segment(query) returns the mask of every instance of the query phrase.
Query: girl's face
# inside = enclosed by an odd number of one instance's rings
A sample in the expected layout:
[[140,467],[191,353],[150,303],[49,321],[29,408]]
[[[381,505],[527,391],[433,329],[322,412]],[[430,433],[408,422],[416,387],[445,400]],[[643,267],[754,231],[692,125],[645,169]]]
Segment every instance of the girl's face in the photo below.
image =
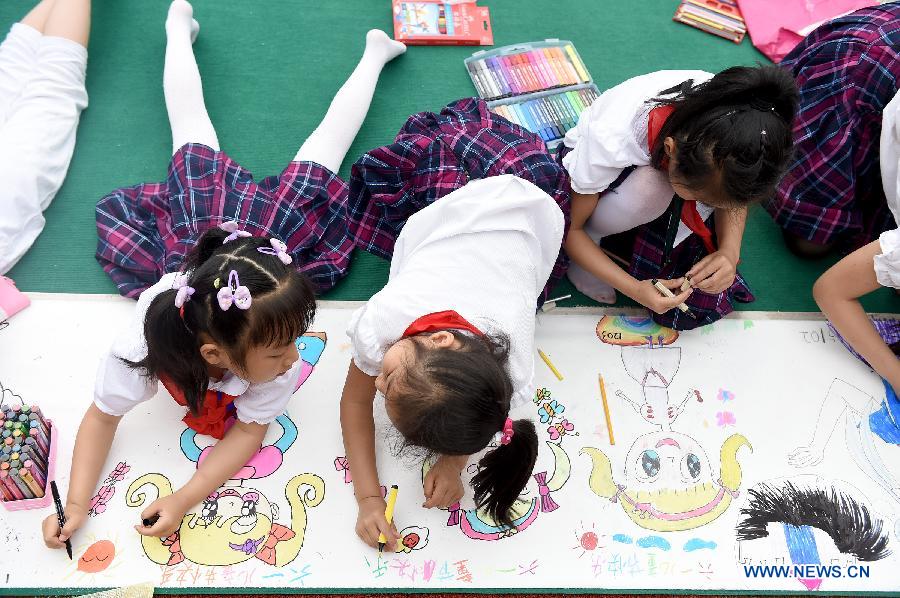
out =
[[285,345],[279,346],[252,347],[247,353],[241,377],[253,383],[261,383],[268,382],[286,373],[299,360],[299,352],[295,342],[291,342]]
[[406,368],[412,365],[416,358],[416,347],[413,343],[420,343],[425,349],[448,348],[459,348],[460,344],[450,332],[444,331],[439,331],[433,333],[404,338],[396,342],[388,348],[382,360],[382,370],[375,380],[375,387],[385,398],[385,406],[388,417],[394,422],[396,411],[399,407],[393,399],[401,389],[405,375]]
[[717,169],[707,187],[701,188],[693,188],[688,186],[677,170],[677,148],[675,140],[668,136],[664,142],[665,151],[669,159],[668,176],[670,184],[675,192],[686,201],[699,201],[714,208],[726,209],[735,207],[735,203],[721,193],[721,172]]

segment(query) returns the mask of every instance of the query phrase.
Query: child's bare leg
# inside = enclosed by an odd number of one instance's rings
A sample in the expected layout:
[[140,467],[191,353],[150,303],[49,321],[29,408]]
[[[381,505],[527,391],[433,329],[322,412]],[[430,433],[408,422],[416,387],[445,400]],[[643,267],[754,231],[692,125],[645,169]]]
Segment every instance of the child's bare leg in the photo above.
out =
[[55,0],[41,0],[19,23],[26,25],[42,33],[44,32],[44,28],[48,17],[55,3]]
[[47,15],[43,28],[43,35],[51,37],[61,37],[75,42],[86,48],[88,43],[91,19],[91,0],[54,0],[51,9]]
[[381,71],[385,64],[406,50],[406,46],[389,38],[382,30],[370,30],[366,37],[366,47],[360,62],[345,83],[336,94],[323,120],[300,148],[294,160],[316,162],[334,172],[338,171],[367,114],[377,83]]
[[174,0],[170,6],[166,24],[167,40],[163,81],[165,100],[173,138],[173,153],[187,143],[201,143],[216,150],[220,149],[217,136],[205,106],[201,78],[194,54],[192,44],[199,30],[199,24],[193,18],[193,7],[184,0]]

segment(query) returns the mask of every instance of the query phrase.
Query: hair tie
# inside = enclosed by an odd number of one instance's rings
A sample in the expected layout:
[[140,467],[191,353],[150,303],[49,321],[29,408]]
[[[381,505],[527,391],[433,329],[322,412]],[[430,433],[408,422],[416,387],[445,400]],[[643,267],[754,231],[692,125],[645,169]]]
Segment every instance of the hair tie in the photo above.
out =
[[513,426],[513,422],[511,418],[507,417],[504,423],[501,435],[500,441],[501,445],[508,445],[511,441],[514,431]]
[[217,298],[219,306],[223,311],[228,311],[233,304],[239,309],[246,310],[251,306],[252,298],[249,289],[245,286],[240,285],[238,274],[236,270],[231,270],[229,275],[228,284],[220,289],[217,294]]
[[187,275],[177,275],[172,287],[173,289],[177,289],[177,293],[173,304],[178,308],[183,318],[183,306],[195,292],[194,288],[187,285]]
[[225,222],[219,225],[219,228],[230,233],[223,241],[223,245],[240,237],[246,238],[252,236],[252,234],[246,231],[238,230],[238,221],[228,221],[230,222]]
[[288,265],[292,263],[292,257],[287,252],[287,247],[285,243],[275,238],[271,238],[270,243],[271,247],[259,247],[257,251],[264,254],[272,255],[278,258],[284,265]]

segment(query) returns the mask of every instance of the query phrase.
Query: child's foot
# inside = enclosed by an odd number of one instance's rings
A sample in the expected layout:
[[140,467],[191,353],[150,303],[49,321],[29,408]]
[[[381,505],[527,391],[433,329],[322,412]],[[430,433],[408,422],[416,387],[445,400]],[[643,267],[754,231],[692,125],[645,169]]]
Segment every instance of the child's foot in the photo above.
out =
[[391,39],[384,31],[377,29],[373,29],[367,32],[365,53],[372,53],[382,59],[385,63],[404,53],[407,49],[405,44]]
[[192,43],[195,41],[199,32],[199,23],[193,17],[193,8],[191,4],[185,0],[173,0],[170,6],[166,22],[166,29],[168,34],[188,32]]

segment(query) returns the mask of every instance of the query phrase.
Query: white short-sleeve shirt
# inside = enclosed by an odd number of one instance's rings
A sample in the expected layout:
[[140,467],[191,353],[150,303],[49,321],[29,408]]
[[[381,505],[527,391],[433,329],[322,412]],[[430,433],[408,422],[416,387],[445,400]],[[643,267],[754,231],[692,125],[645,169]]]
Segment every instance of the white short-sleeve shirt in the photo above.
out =
[[[137,362],[147,356],[147,347],[143,331],[144,317],[151,302],[158,294],[172,288],[178,274],[170,273],[165,275],[153,286],[142,292],[138,299],[133,319],[125,330],[120,333],[99,365],[95,384],[94,403],[102,412],[116,416],[123,416],[136,405],[153,397],[158,391],[158,379],[147,376],[123,363],[121,358]],[[269,382],[258,384],[251,383],[229,372],[220,380],[209,379],[209,389],[236,397],[234,401],[237,417],[241,422],[265,424],[270,423],[283,413],[299,379],[302,364],[299,359],[287,372]]]
[[[883,186],[888,206],[894,217],[895,223],[900,224],[900,173],[900,92],[884,108],[880,144],[880,165]],[[900,229],[892,229],[881,234],[879,240],[882,253],[874,257],[874,267],[879,285],[900,289]]]
[[509,336],[511,344],[508,368],[514,386],[513,405],[529,399],[533,389],[534,365],[534,334],[536,301],[549,276],[560,250],[564,228],[563,214],[553,198],[531,183],[510,174],[470,182],[410,217],[396,242],[387,284],[353,315],[347,331],[352,343],[353,362],[367,375],[378,376],[386,349],[399,340],[412,321],[431,313],[453,310],[484,332],[499,330]]

